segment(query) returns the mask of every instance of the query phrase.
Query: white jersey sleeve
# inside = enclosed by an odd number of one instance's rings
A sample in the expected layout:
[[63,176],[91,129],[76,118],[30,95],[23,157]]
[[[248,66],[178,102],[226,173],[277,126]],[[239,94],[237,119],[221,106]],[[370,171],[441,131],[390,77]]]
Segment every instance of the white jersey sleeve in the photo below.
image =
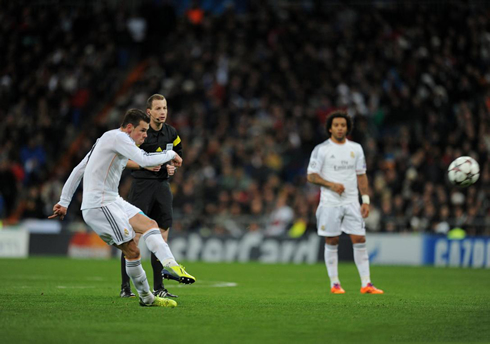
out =
[[91,150],[84,158],[72,171],[69,177],[65,183],[63,187],[59,203],[62,206],[67,208],[71,202],[73,195],[78,187],[83,176],[87,163],[95,145]]
[[142,167],[147,167],[161,165],[171,160],[176,156],[176,151],[170,150],[159,153],[150,154],[142,150],[137,147],[132,139],[125,133],[121,132],[120,134],[115,136],[115,151],[125,157],[132,160]]
[[323,166],[324,159],[322,156],[320,148],[322,146],[316,146],[313,151],[310,158],[309,164],[307,170],[307,174],[314,174],[312,173],[320,174]]

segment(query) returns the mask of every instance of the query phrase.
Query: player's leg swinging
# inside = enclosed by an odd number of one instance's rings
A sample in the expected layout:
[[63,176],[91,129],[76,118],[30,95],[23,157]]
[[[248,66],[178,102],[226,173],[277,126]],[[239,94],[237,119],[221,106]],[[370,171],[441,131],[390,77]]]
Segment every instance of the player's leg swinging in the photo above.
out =
[[138,293],[140,301],[140,305],[146,306],[174,307],[178,305],[175,301],[154,296],[151,292],[147,279],[146,274],[141,265],[140,251],[134,240],[135,233],[129,222],[128,216],[124,208],[124,203],[117,201],[107,206],[82,210],[82,215],[85,221],[107,244],[115,246],[122,251],[125,257],[125,265],[126,273],[132,281]]
[[[152,253],[151,256],[151,263],[153,271],[153,281],[154,295],[162,297],[167,297],[178,298],[178,296],[169,292],[165,287],[163,281],[163,277],[162,272],[164,268],[159,259]],[[160,225],[160,231],[164,241],[168,243],[168,235],[170,227],[163,229]]]
[[168,245],[163,238],[156,222],[155,221],[140,213],[130,218],[130,223],[137,233],[141,233],[149,250],[156,256],[163,266],[162,275],[166,278],[177,280],[181,283],[190,284],[194,283],[196,279],[185,271],[185,268],[177,263]]

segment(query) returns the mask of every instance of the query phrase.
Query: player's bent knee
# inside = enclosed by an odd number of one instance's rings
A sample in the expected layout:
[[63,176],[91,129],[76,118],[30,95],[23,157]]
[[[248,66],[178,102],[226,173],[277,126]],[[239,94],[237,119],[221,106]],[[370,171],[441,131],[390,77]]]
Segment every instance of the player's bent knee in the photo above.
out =
[[136,247],[134,250],[130,250],[126,256],[127,259],[138,259],[140,256],[140,252],[139,248]]
[[129,221],[135,232],[135,233],[139,234],[143,234],[149,230],[154,228],[158,228],[158,225],[156,221],[150,218],[145,215],[139,214],[134,215]]
[[126,258],[127,259],[131,260],[132,259],[138,259],[140,256],[140,251],[138,247],[133,241],[133,244],[127,246],[123,251],[124,254]]
[[351,239],[353,244],[361,244],[366,242],[366,238],[365,236],[355,235],[351,235]]
[[339,237],[325,237],[325,243],[329,245],[338,245],[339,243]]

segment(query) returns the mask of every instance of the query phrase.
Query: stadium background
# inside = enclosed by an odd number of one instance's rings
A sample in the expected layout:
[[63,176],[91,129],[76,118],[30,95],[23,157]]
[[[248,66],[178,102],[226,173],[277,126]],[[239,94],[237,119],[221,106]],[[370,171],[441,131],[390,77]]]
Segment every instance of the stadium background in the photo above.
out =
[[[0,313],[1,343],[296,343],[489,342],[490,294],[490,202],[490,129],[490,7],[486,1],[424,0],[327,1],[315,0],[224,1],[132,0],[0,0]],[[184,165],[171,180],[174,196],[175,222],[170,235],[172,250],[198,282],[188,287],[169,280],[165,285],[179,296],[177,309],[137,307],[137,300],[119,298],[119,256],[86,227],[79,212],[81,193],[77,193],[64,222],[45,220],[58,200],[64,180],[102,132],[118,127],[123,113],[130,107],[144,108],[149,94],[163,93],[169,101],[169,122],[177,128],[184,145]],[[329,111],[347,108],[356,123],[351,138],[363,145],[366,154],[372,202],[367,238],[373,283],[386,291],[384,295],[362,295],[349,241],[342,237],[339,268],[345,295],[330,295],[321,239],[316,235],[314,214],[320,191],[304,179],[312,147],[326,139],[323,127]],[[479,161],[482,173],[477,184],[466,189],[453,188],[446,180],[447,165],[459,155],[470,155]],[[131,176],[124,174],[120,194],[127,195]],[[151,280],[149,260],[142,261]]]
[[[184,247],[192,240],[211,241],[209,260],[226,260],[221,252],[228,238],[242,244],[243,238],[270,239],[269,252],[295,252],[296,244],[315,241],[315,213],[320,190],[305,181],[306,166],[313,147],[325,139],[324,122],[331,110],[345,108],[354,119],[355,127],[351,139],[364,145],[373,202],[367,228],[382,245],[395,245],[388,241],[398,237],[393,256],[405,242],[416,239],[415,251],[435,244],[453,228],[463,228],[469,237],[468,245],[478,251],[480,266],[490,266],[490,201],[490,127],[490,34],[488,6],[483,1],[136,1],[1,1],[0,26],[0,210],[5,253],[112,256],[84,226],[79,209],[81,192],[74,198],[65,222],[45,221],[59,197],[64,180],[102,132],[119,126],[122,114],[130,107],[144,108],[148,95],[161,92],[169,101],[169,123],[177,128],[184,146],[184,166],[172,179],[175,219],[171,234]],[[477,185],[464,190],[449,186],[445,172],[451,160],[462,155],[471,155],[480,163],[481,175]],[[435,258],[424,258],[428,251],[419,251],[417,260],[410,262],[413,252],[407,251],[407,264],[433,263]],[[121,184],[121,195],[127,195],[131,178],[126,174]],[[457,256],[457,265],[465,265],[463,243]],[[348,260],[352,256],[347,246],[340,256]],[[249,259],[260,259],[260,254],[249,249]],[[187,258],[202,259],[204,253],[200,251]],[[451,242],[444,240],[446,259]]]

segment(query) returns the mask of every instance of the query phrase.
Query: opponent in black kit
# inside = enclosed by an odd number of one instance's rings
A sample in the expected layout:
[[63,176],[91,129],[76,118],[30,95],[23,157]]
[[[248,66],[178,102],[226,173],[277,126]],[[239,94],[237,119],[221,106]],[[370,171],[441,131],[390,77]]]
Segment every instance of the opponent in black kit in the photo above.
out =
[[[172,224],[173,215],[172,206],[173,197],[169,185],[169,176],[175,173],[176,167],[171,164],[144,169],[139,167],[136,163],[129,161],[127,167],[133,169],[132,173],[133,179],[128,199],[130,203],[138,207],[148,216],[157,222],[165,242],[167,242],[169,229]],[[165,123],[168,113],[167,102],[164,96],[155,93],[147,101],[147,113],[150,117],[150,126],[146,140],[139,147],[149,153],[159,152],[172,149],[182,157],[182,147],[181,140],[175,128]],[[162,274],[163,264],[151,253],[151,262],[153,270],[153,277],[154,295],[162,297],[178,297],[167,291],[164,287]],[[121,272],[122,278],[121,297],[130,297],[134,296],[130,288],[130,280],[125,270],[124,257],[121,257]],[[187,278],[179,278],[181,283],[193,283],[196,279],[184,271],[183,267],[179,267]],[[169,278],[176,279],[170,274]]]

